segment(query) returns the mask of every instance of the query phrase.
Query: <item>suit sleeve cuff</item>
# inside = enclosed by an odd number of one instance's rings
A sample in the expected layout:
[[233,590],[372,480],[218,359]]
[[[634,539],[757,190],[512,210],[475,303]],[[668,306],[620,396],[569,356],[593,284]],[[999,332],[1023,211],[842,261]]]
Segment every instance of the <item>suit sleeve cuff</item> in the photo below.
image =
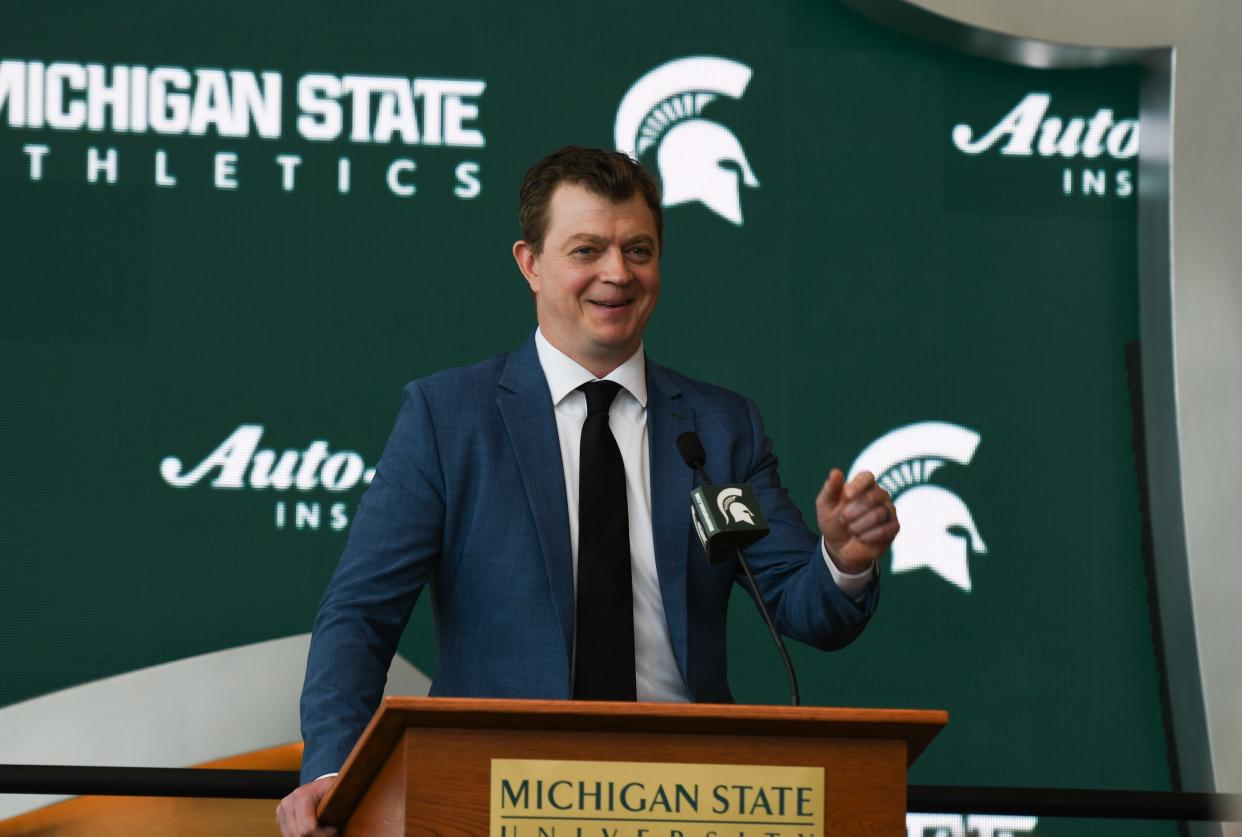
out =
[[878,565],[874,564],[859,573],[847,574],[838,569],[827,552],[826,546],[821,536],[820,541],[821,553],[833,580],[840,591],[857,602],[862,600],[867,595],[877,571]]

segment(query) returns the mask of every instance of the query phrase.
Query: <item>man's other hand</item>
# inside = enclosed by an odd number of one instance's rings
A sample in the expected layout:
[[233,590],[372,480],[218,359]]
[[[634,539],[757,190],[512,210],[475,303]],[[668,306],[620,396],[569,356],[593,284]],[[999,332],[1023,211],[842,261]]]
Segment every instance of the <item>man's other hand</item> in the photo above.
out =
[[843,471],[834,467],[816,499],[817,518],[829,556],[842,573],[855,574],[866,570],[888,549],[900,528],[896,512],[889,493],[875,482],[874,474],[867,471],[859,472],[847,485]]
[[320,778],[299,787],[281,801],[276,810],[276,820],[283,837],[336,837],[338,830],[334,827],[322,827],[317,824],[316,811],[318,805],[321,800],[337,782],[337,776],[333,775]]

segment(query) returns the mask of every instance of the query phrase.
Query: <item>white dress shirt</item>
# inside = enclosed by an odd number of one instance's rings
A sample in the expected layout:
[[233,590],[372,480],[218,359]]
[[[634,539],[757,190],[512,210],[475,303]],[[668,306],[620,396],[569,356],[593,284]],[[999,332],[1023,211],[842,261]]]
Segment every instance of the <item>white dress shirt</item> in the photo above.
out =
[[[651,509],[650,459],[647,432],[647,394],[644,351],[641,345],[631,357],[604,378],[622,386],[609,410],[609,425],[622,456],[625,471],[632,570],[636,684],[638,701],[688,702],[689,698],[674,656],[657,575]],[[589,371],[550,344],[538,329],[535,336],[537,354],[552,396],[564,472],[575,582],[578,556],[580,436],[587,413],[586,397],[577,387],[597,379]],[[843,574],[823,552],[823,557],[835,582],[846,595],[858,598],[866,594],[873,576],[871,568],[857,574]]]

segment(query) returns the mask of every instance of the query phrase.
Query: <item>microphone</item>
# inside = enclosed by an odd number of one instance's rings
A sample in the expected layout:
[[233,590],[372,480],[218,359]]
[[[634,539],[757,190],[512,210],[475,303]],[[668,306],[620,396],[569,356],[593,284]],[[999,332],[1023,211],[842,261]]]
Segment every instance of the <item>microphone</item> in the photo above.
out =
[[679,435],[676,440],[676,444],[684,462],[706,483],[712,482],[703,468],[706,460],[706,453],[699,438],[696,433],[689,431]]
[[688,431],[677,436],[676,443],[685,464],[693,470],[705,484],[691,489],[691,517],[700,540],[711,563],[718,564],[735,555],[743,569],[762,617],[778,649],[790,683],[792,706],[800,706],[800,696],[795,673],[784,643],[771,618],[742,549],[767,535],[770,531],[754,489],[748,483],[737,483],[714,485],[705,470],[706,452],[696,432]]
[[705,484],[694,488],[691,493],[691,514],[696,531],[710,561],[715,565],[732,558],[735,552],[756,542],[770,532],[757,496],[750,484],[738,483],[714,485],[704,469],[706,453],[696,433],[686,432],[677,437],[676,443],[683,460]]

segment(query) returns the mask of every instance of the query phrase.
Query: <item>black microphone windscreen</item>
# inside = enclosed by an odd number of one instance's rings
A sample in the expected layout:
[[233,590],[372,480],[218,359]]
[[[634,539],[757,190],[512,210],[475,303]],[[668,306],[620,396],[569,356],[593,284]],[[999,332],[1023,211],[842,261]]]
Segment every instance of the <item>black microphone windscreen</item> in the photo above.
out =
[[679,435],[676,440],[676,444],[685,464],[689,467],[696,470],[705,465],[706,453],[701,441],[695,432],[688,431]]

